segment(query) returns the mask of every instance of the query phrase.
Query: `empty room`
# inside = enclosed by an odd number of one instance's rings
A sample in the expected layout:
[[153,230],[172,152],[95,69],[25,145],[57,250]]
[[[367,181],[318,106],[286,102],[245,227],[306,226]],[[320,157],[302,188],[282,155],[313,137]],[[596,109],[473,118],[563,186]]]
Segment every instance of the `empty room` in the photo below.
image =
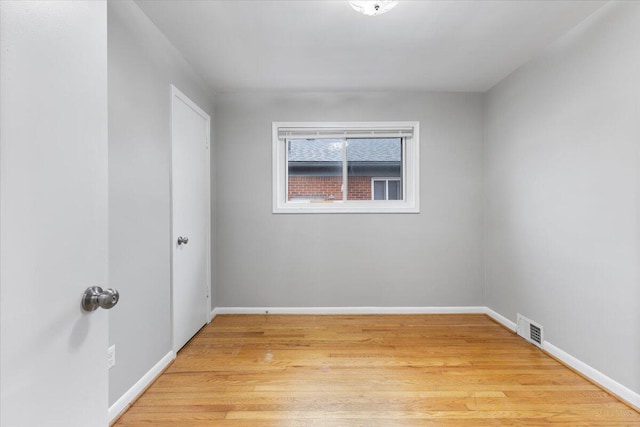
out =
[[0,423],[1,427],[262,426],[640,426],[640,1],[542,1],[154,0],[0,1]]

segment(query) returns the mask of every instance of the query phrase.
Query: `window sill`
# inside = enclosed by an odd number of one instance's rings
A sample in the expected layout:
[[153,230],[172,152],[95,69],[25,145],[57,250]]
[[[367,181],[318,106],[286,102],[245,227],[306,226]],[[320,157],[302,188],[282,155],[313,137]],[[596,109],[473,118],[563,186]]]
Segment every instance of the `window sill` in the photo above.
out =
[[336,201],[338,202],[296,203],[288,203],[273,207],[273,214],[308,214],[331,213],[372,213],[376,214],[385,213],[410,213],[415,214],[420,212],[419,206],[404,202],[395,203],[386,201],[382,203],[362,202],[346,202]]

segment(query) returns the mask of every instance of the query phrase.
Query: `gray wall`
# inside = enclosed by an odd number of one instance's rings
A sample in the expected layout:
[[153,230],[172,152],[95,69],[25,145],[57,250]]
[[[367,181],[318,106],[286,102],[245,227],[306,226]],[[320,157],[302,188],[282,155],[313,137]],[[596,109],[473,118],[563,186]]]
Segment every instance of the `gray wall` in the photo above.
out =
[[[443,93],[327,93],[230,93],[216,95],[214,132],[217,146],[215,185],[217,189],[214,278],[216,282],[214,300],[216,306],[467,306],[484,305],[483,270],[482,95]],[[271,125],[273,121],[381,121],[386,120],[420,120],[421,148],[421,214],[272,214],[271,161]]]
[[545,53],[517,71],[486,94],[486,176],[486,275],[487,305],[514,321],[518,311],[541,323],[550,342],[635,391],[640,393],[640,174],[640,3],[609,3],[548,48]]
[[108,6],[109,140],[109,285],[120,290],[121,301],[109,314],[110,344],[115,344],[117,365],[110,370],[109,402],[110,406],[171,350],[170,281],[170,83],[174,84],[206,111],[212,112],[209,93],[182,57],[134,3],[129,1],[109,1]]

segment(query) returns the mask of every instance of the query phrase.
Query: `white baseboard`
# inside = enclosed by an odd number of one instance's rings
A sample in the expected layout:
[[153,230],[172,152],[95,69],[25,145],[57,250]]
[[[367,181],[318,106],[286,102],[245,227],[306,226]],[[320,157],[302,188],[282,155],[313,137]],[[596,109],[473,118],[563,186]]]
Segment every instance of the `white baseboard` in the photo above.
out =
[[507,318],[496,312],[488,307],[485,307],[485,314],[512,331],[516,332],[516,323],[515,323]]
[[545,340],[543,343],[543,350],[591,380],[605,389],[633,406],[640,411],[640,395],[632,390],[621,384],[594,368],[571,355]]
[[486,312],[486,308],[479,306],[471,306],[467,307],[216,307],[212,312],[212,316],[223,314],[301,314],[327,315],[372,314],[482,314]]
[[[637,409],[640,410],[640,395],[632,390],[621,384],[594,368],[562,350],[546,340],[542,344],[542,349],[549,354],[608,391]],[[517,324],[487,307],[486,314],[507,328],[515,332]]]
[[137,382],[109,408],[108,413],[109,422],[113,421],[123,413],[135,400],[176,357],[176,355],[173,351],[170,351],[158,362]]

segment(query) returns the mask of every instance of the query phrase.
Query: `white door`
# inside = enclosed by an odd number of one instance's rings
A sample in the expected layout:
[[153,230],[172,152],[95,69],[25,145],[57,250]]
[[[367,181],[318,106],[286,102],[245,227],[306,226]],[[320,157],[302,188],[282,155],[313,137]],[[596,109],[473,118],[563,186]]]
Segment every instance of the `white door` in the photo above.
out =
[[173,347],[176,352],[186,344],[189,340],[210,318],[209,290],[210,286],[210,173],[209,140],[210,118],[205,112],[172,85],[172,259],[172,300],[173,322]]
[[0,1],[0,297],[0,379],[0,424],[4,427],[28,426],[103,427],[107,425],[108,393],[108,370],[106,362],[108,313],[102,309],[89,313],[81,311],[81,295],[89,285],[107,286],[107,11],[105,1],[53,2]]

